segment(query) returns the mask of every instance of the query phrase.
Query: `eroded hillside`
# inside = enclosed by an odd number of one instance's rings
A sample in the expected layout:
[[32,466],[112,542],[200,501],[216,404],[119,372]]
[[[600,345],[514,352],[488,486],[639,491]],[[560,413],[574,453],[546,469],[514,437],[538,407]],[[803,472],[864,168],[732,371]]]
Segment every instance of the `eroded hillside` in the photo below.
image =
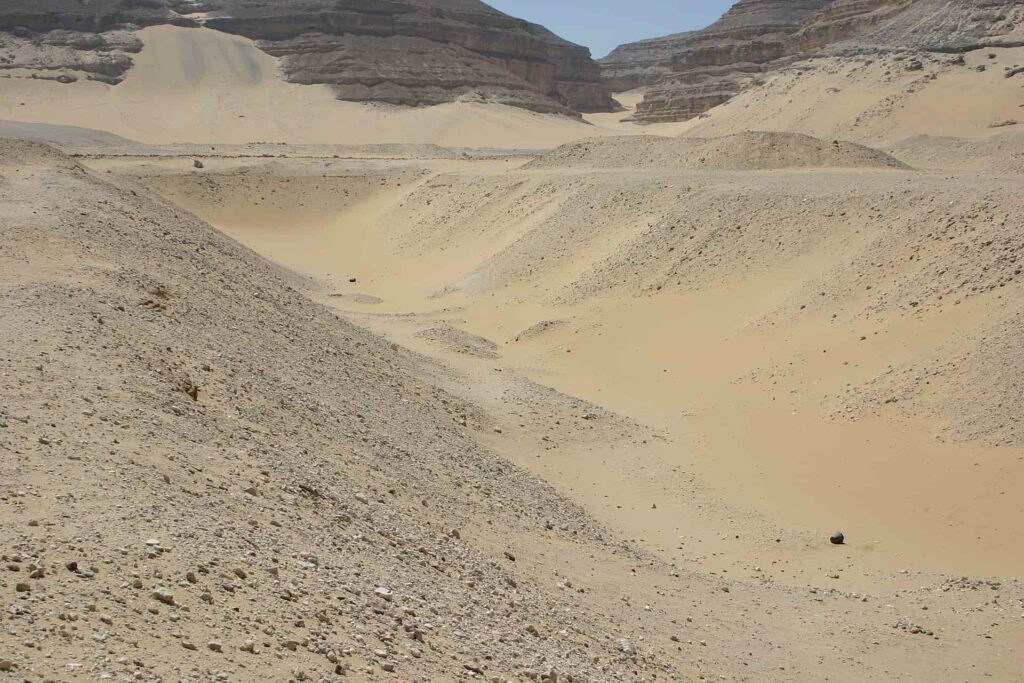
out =
[[[768,358],[714,355],[716,345],[738,351],[736,334],[750,327],[754,347],[777,315],[798,338],[819,343],[829,309],[807,311],[802,278],[744,313],[713,289],[718,285],[764,286],[749,276],[813,254],[836,254],[810,274],[881,247],[890,222],[856,236],[873,210],[898,215],[912,198],[893,189],[923,181],[907,170],[790,171],[784,179],[749,171],[623,171],[622,176],[564,168],[517,170],[515,159],[382,158],[378,149],[267,161],[223,154],[195,167],[192,156],[100,155],[79,161],[35,144],[5,142],[2,151],[4,396],[0,433],[3,448],[4,676],[76,680],[122,676],[195,680],[643,680],[692,677],[855,681],[987,674],[1002,681],[1019,667],[1020,630],[1012,611],[1021,586],[1012,579],[954,578],[933,568],[951,565],[921,516],[903,514],[882,527],[856,515],[841,488],[828,498],[830,521],[842,520],[850,543],[831,547],[820,530],[741,503],[680,453],[702,454],[658,408],[663,395],[702,431],[747,368],[763,372],[769,359],[798,366],[776,371],[779,397],[809,381],[800,351],[776,345]],[[936,472],[936,485],[957,477],[960,502],[973,508],[960,527],[943,530],[951,544],[963,542],[977,519],[1014,519],[1013,500],[972,498],[990,474],[1013,487],[1004,451],[964,471]],[[880,315],[869,300],[844,304],[836,338]],[[1016,558],[983,541],[971,547],[977,567],[1011,567]],[[698,290],[718,304],[724,327],[683,297]],[[702,205],[730,209],[709,226],[684,223]],[[761,247],[773,233],[781,244],[750,268],[746,240]],[[967,307],[996,301],[998,288],[961,294]],[[266,262],[181,207],[280,261]],[[748,213],[757,196],[763,212],[738,232],[731,217]],[[837,195],[851,172],[863,190],[847,202]],[[753,392],[732,410],[741,415],[772,396]],[[834,230],[808,231],[828,210],[841,217]],[[947,223],[962,207],[944,204],[934,221]],[[791,406],[802,413],[813,394],[800,389]],[[806,495],[791,491],[799,516],[808,514]],[[982,249],[970,268],[982,271],[992,263]],[[691,376],[661,386],[662,370]],[[927,183],[911,192],[957,194]],[[896,221],[897,234],[926,230]],[[713,447],[721,432],[702,432]]]

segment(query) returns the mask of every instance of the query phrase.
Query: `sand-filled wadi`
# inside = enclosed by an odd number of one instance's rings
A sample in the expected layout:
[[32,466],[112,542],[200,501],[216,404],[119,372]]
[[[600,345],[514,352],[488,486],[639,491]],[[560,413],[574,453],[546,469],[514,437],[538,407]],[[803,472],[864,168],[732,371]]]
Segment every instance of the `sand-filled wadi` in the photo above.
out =
[[[881,41],[914,16],[926,35],[938,36],[925,1],[861,4],[740,2],[721,26],[740,20],[743,40],[698,31],[619,50],[612,80],[598,82],[588,57],[552,73],[516,31],[543,38],[554,61],[586,50],[471,0],[420,0],[376,6],[372,31],[359,6],[295,4],[286,17],[267,4],[154,2],[130,8],[49,0],[46,12],[0,10],[0,681],[444,681],[535,682],[766,681],[1020,681],[1024,667],[1024,427],[1024,144],[1020,57],[1003,20],[968,11],[960,36],[994,44],[826,49],[769,43],[852,33]],[[403,64],[380,25],[431,35],[419,12],[481,52],[443,41]],[[737,86],[721,104],[669,121],[700,98],[698,85],[650,79],[708,73]],[[402,107],[331,86],[355,73],[362,89],[441,100]],[[612,107],[582,107],[628,77],[647,78]],[[424,79],[440,53],[458,76],[457,94]],[[494,31],[493,50],[516,50],[499,58],[473,42],[477,30]],[[770,34],[755,24],[776,11],[794,20]],[[493,100],[496,77],[515,106]]]

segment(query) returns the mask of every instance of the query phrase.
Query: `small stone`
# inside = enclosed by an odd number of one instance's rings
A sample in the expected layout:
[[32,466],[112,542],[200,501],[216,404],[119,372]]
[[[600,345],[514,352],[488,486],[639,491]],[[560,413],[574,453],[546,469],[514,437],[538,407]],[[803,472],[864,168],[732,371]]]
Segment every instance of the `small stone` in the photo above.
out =
[[194,651],[197,650],[197,646],[192,642],[187,640],[183,640],[181,644],[185,649]]
[[481,664],[474,660],[464,663],[464,668],[472,672],[480,674],[483,670]]
[[17,583],[15,588],[17,592],[27,592],[31,591],[31,587],[29,583],[22,582]]
[[0,659],[0,671],[8,672],[14,670],[15,664],[11,660],[5,659]]
[[203,169],[204,165],[202,161],[195,159],[193,163],[194,168],[199,169]]
[[176,602],[175,601],[173,593],[164,588],[157,588],[150,594],[153,598],[165,604],[172,605]]
[[631,656],[636,655],[637,651],[635,646],[627,639],[623,638],[618,641],[617,646],[620,651],[627,655]]
[[207,643],[207,648],[212,651],[218,653],[223,651],[223,646],[221,642],[215,640]]
[[845,535],[841,532],[837,531],[830,536],[830,542],[835,545],[841,545],[845,543]]

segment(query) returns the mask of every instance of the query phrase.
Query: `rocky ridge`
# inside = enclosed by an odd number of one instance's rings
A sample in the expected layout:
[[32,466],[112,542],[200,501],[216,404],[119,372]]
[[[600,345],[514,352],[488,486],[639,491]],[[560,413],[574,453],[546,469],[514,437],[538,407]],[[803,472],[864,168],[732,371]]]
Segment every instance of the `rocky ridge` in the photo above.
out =
[[[692,118],[727,101],[747,87],[758,82],[761,75],[820,51],[845,54],[858,54],[910,50],[942,52],[962,52],[989,46],[1008,46],[1024,44],[1024,8],[1019,3],[1002,0],[975,0],[953,3],[942,0],[815,0],[795,2],[764,0],[740,0],[716,23],[701,31],[622,46],[601,61],[606,80],[613,89],[627,89],[645,85],[649,87],[633,118],[640,122],[678,121]],[[650,49],[650,42],[659,45],[657,52]]]
[[171,24],[194,27],[203,26],[253,39],[261,49],[281,59],[283,76],[293,83],[330,85],[339,99],[419,106],[465,99],[502,103],[540,112],[567,114],[613,110],[616,106],[601,81],[599,69],[586,48],[567,42],[541,26],[505,15],[477,0],[397,0],[370,5],[360,1],[305,0],[286,4],[232,0],[135,2],[108,0],[82,5],[61,0],[34,3],[18,0],[0,9],[0,71],[11,77],[45,78],[70,82],[83,78],[117,84],[132,66],[131,55],[143,47],[134,30],[150,25]]

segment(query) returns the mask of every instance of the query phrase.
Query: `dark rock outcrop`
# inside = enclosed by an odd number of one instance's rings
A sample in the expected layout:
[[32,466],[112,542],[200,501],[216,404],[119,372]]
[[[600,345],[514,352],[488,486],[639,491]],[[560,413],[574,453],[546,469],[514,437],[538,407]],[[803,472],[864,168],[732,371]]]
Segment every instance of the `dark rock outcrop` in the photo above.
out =
[[9,0],[0,6],[0,70],[46,77],[59,73],[72,80],[80,76],[116,84],[131,66],[130,54],[142,48],[133,31],[140,27],[163,24],[206,27],[251,38],[265,51],[280,58],[286,79],[298,83],[331,85],[339,99],[421,105],[471,99],[503,103],[536,111],[566,114],[612,110],[616,107],[600,77],[600,71],[587,49],[567,42],[541,26],[510,17],[477,0],[301,0],[286,2],[263,0],[101,0],[85,3],[69,0]]
[[[622,46],[600,62],[610,88],[647,86],[647,91],[633,118],[640,122],[676,121],[689,119],[727,101],[754,82],[763,74],[820,51],[832,53],[858,53],[908,49],[925,51],[958,52],[989,46],[1024,44],[1024,3],[1014,0],[740,0],[717,22],[702,31]],[[656,53],[648,46],[658,45]]]

